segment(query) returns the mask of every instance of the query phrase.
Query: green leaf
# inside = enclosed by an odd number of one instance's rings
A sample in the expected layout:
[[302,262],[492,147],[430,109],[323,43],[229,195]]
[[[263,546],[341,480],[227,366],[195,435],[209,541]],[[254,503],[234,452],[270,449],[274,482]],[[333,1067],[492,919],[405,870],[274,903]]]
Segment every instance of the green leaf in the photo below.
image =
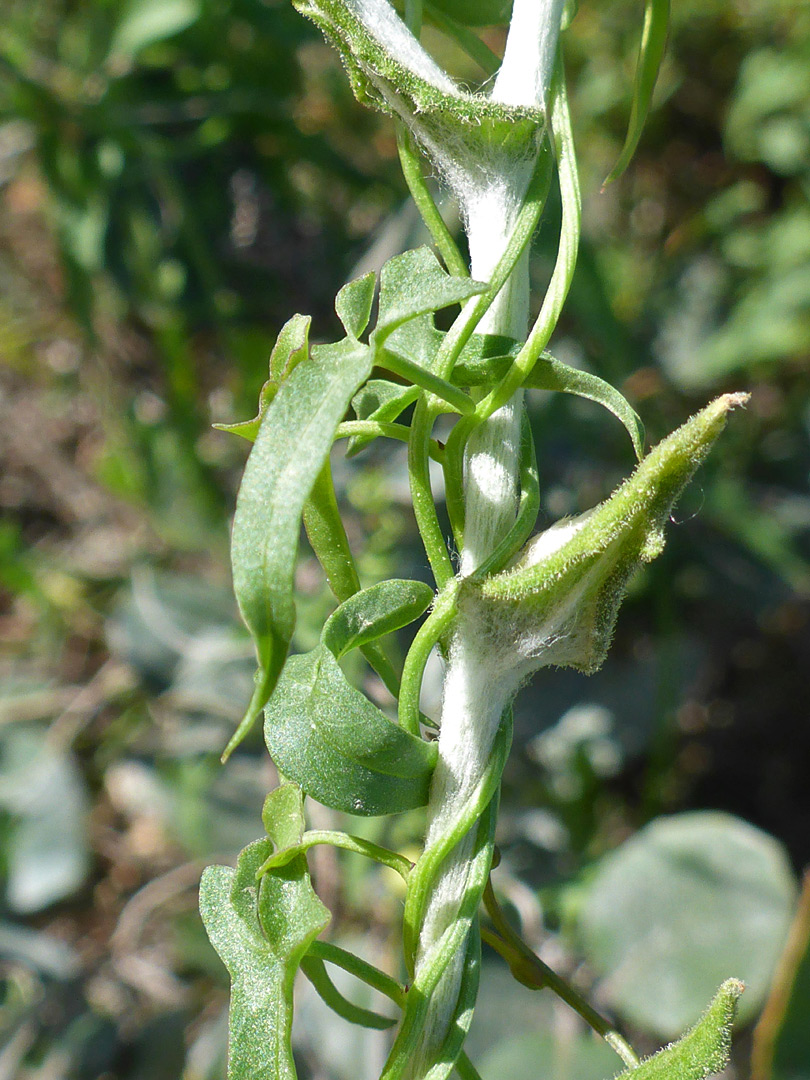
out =
[[[394,422],[406,408],[419,397],[419,388],[412,385],[404,385],[383,379],[370,379],[352,399],[352,406],[358,420],[373,420],[379,422]],[[370,435],[352,436],[347,445],[347,457],[354,456],[372,442],[376,436]]]
[[472,296],[486,292],[488,285],[469,278],[447,274],[427,245],[391,258],[382,268],[380,278],[379,314],[374,335],[375,342],[379,345],[398,327],[417,316],[429,314],[465,300]]
[[255,442],[261,422],[281,383],[289,376],[292,371],[308,354],[311,317],[296,314],[282,327],[270,356],[269,367],[269,377],[260,390],[258,415],[251,420],[229,424],[213,424],[214,428],[239,435],[251,442]]
[[408,733],[392,722],[360,692],[348,683],[333,655],[324,644],[309,653],[290,657],[265,712],[265,737],[269,752],[280,770],[301,785],[305,792],[332,809],[367,816],[394,813],[426,804],[436,756],[436,746]]
[[696,1021],[702,1004],[719,982],[733,974],[744,980],[747,988],[740,1019],[750,1019],[762,1004],[786,936],[794,908],[796,888],[787,853],[775,839],[730,815],[698,811],[655,820],[601,861],[588,882],[576,923],[578,937],[590,963],[605,980],[603,992],[611,1008],[634,1026],[670,1039]]
[[729,1060],[732,1030],[738,1002],[745,985],[737,979],[729,979],[721,986],[704,1015],[686,1035],[636,1066],[621,1073],[620,1080],[705,1080],[724,1070]]
[[803,888],[796,914],[781,958],[778,965],[767,1002],[754,1032],[751,1060],[751,1080],[808,1080],[810,1076],[810,1026],[807,1021],[810,1014],[810,873],[805,873]]
[[245,717],[226,750],[226,757],[245,735],[270,696],[284,663],[295,623],[293,579],[303,507],[329,453],[335,431],[359,385],[369,377],[373,360],[369,348],[346,339],[336,344],[314,347],[311,356],[292,370],[267,409],[246,466],[237,501],[232,538],[233,583],[242,616],[253,637],[259,666],[255,691]]
[[204,870],[200,888],[200,911],[210,940],[231,974],[232,985],[229,1018],[230,1049],[228,1071],[229,1080],[295,1080],[296,1074],[291,1047],[294,976],[307,950],[329,922],[329,914],[312,889],[304,857],[299,857],[284,866],[266,873],[257,884],[256,872],[272,851],[274,841],[289,840],[303,831],[302,794],[291,785],[284,785],[267,798],[271,808],[264,815],[273,829],[274,837],[257,841],[241,852],[236,870],[218,865]]
[[623,424],[631,439],[637,459],[642,460],[645,435],[643,425],[640,418],[620,392],[596,375],[573,368],[545,353],[534,367],[525,383],[526,387],[573,394],[601,404]]
[[336,297],[335,310],[349,337],[357,340],[368,326],[376,287],[376,276],[373,271],[343,286]]
[[434,7],[441,13],[466,26],[477,26],[508,25],[510,20],[512,8],[512,0],[429,0],[429,8]]
[[637,65],[629,125],[624,145],[618,160],[604,182],[603,187],[617,179],[626,169],[639,142],[651,103],[654,90],[667,43],[670,14],[670,0],[646,0],[644,21]]
[[638,466],[632,476],[604,503],[578,518],[561,522],[530,540],[514,568],[480,581],[473,575],[462,583],[457,604],[482,626],[482,648],[504,672],[512,665],[514,678],[518,680],[537,668],[550,665],[574,667],[587,673],[597,670],[606,655],[627,580],[640,563],[651,561],[663,550],[665,526],[674,503],[724,427],[728,410],[746,401],[746,395],[726,395],[714,401],[651,451]]
[[133,57],[145,47],[164,40],[185,29],[198,20],[200,13],[200,4],[195,0],[130,0],[115,31],[110,48],[110,54]]
[[428,609],[434,597],[433,589],[423,582],[399,579],[390,579],[356,593],[337,608],[324,625],[321,637],[322,642],[338,660],[351,650],[373,641],[413,622]]

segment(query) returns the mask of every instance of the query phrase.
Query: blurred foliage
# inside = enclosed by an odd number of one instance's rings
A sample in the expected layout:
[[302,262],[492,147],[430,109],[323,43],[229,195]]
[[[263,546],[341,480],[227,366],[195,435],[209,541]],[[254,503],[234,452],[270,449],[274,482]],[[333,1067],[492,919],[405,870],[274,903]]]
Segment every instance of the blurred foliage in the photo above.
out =
[[[216,759],[246,700],[253,660],[227,585],[227,521],[244,448],[208,425],[251,412],[277,329],[295,311],[312,314],[318,339],[336,331],[331,301],[342,282],[422,238],[400,181],[391,127],[355,106],[338,63],[286,0],[6,0],[0,20],[0,666],[0,871],[0,1068],[10,1078],[219,1078],[223,1073],[225,977],[194,912],[202,864],[226,860],[255,835],[273,770],[254,740],[222,771]],[[622,994],[623,927],[594,919],[610,900],[614,860],[646,859],[643,925],[661,948],[657,971],[685,1012],[708,996],[700,980],[716,941],[735,964],[753,913],[767,920],[748,1016],[759,1009],[793,900],[785,849],[797,871],[810,861],[806,674],[810,660],[810,215],[810,8],[796,0],[681,0],[649,126],[627,175],[599,193],[624,138],[637,41],[635,2],[582,3],[565,39],[585,199],[585,245],[555,353],[616,383],[642,415],[654,442],[715,393],[746,388],[753,397],[682,505],[665,555],[635,581],[608,664],[591,680],[551,671],[520,699],[501,825],[498,888],[543,958],[594,989],[649,1050],[669,1026]],[[469,1050],[487,1077],[531,1075],[541,1054],[565,1080],[609,1075],[613,1065],[559,1006],[512,983],[490,956]],[[543,523],[590,507],[632,468],[622,428],[592,404],[537,393],[533,414],[543,480]],[[333,465],[364,581],[425,575],[414,536],[402,451],[374,447]],[[322,848],[311,858],[316,884],[337,918],[336,937],[394,971],[399,949],[387,931],[400,898],[388,873]],[[385,1034],[350,1032],[302,986],[298,1048],[302,1076],[373,1079]],[[666,870],[674,892],[694,888],[709,949],[661,946],[660,925],[676,918],[657,884]],[[331,603],[313,559],[302,550],[297,651],[312,649]],[[352,823],[352,830],[404,850],[420,836],[420,813]],[[696,854],[692,820],[756,840],[761,859],[728,861],[726,839]],[[482,73],[434,29],[428,44],[472,84]],[[535,241],[537,294],[549,277],[556,231],[552,222]],[[737,815],[652,823],[652,819],[701,807]],[[661,853],[665,829],[679,829],[679,859]],[[311,806],[315,828],[341,827],[335,815]],[[385,691],[367,677],[366,690],[385,708]],[[503,31],[489,27],[482,36],[497,51]],[[749,1074],[743,1039],[736,1074]],[[676,945],[695,945],[686,927]]]

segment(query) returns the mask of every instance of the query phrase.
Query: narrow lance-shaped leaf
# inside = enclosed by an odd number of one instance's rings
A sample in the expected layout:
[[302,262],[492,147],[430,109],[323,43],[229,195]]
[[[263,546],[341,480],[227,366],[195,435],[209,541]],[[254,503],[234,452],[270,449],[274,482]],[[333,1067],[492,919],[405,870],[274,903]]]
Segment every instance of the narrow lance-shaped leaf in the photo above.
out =
[[294,976],[310,945],[329,922],[329,914],[312,889],[304,856],[299,856],[282,867],[266,872],[257,884],[256,873],[274,849],[300,841],[304,826],[301,791],[293,785],[284,785],[269,795],[263,816],[270,836],[248,846],[240,855],[236,870],[218,865],[205,869],[200,888],[200,911],[211,942],[228,969],[232,982],[229,1022],[230,1042],[228,1080],[296,1080],[291,1044]]
[[315,347],[310,358],[298,365],[284,382],[264,415],[239,491],[232,538],[233,587],[245,622],[254,638],[259,668],[254,692],[247,713],[226,750],[226,757],[244,736],[268,700],[284,664],[295,623],[293,579],[302,512],[308,496],[330,450],[336,428],[359,385],[369,377],[373,360],[368,347],[344,338],[340,343]]
[[738,1000],[745,987],[739,980],[729,979],[720,988],[703,1017],[686,1035],[636,1066],[621,1073],[617,1080],[705,1080],[721,1072],[728,1065],[732,1031]]
[[655,86],[666,47],[670,15],[670,0],[646,0],[644,21],[637,65],[628,131],[620,157],[604,182],[604,186],[614,181],[625,171],[638,145],[651,103]]
[[356,814],[371,815],[393,813],[425,804],[436,759],[436,745],[409,733],[393,722],[345,679],[336,658],[412,621],[426,609],[433,595],[429,587],[420,582],[388,581],[354,595],[333,614],[323,629],[320,646],[306,654],[293,656],[286,665],[273,696],[265,710],[265,737],[270,754],[281,771],[301,785],[305,792],[330,808]]

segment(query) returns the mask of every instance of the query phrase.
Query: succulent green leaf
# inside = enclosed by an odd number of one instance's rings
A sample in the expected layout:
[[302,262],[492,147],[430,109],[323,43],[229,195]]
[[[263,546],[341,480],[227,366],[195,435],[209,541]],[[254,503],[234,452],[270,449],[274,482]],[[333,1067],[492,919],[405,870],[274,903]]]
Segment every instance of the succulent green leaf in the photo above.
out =
[[[372,420],[383,423],[396,421],[403,411],[419,397],[419,388],[413,385],[404,385],[383,379],[370,379],[358,392],[352,400],[352,407],[358,420]],[[347,445],[347,457],[354,456],[367,446],[377,436],[371,435],[352,436]]]
[[[312,889],[304,857],[299,857],[280,868],[267,872],[257,884],[256,872],[273,850],[274,839],[268,838],[254,842],[240,854],[236,870],[218,865],[205,869],[200,886],[200,911],[210,940],[230,973],[232,985],[229,1018],[229,1080],[296,1080],[291,1045],[294,976],[309,947],[329,922],[329,914]],[[291,836],[303,821],[301,810],[301,793],[287,784],[269,796],[279,804],[277,837]]]
[[621,393],[604,380],[593,374],[569,366],[545,353],[533,368],[523,386],[573,394],[601,404],[622,423],[630,436],[637,459],[642,460],[645,434],[641,419]]
[[465,277],[449,275],[440,265],[430,248],[423,246],[393,257],[383,266],[380,276],[379,314],[374,336],[378,346],[398,327],[417,316],[423,316],[460,302],[487,291],[487,284]]
[[353,395],[371,373],[372,355],[368,347],[346,339],[336,344],[316,346],[307,360],[297,365],[287,377],[267,409],[246,466],[237,501],[232,538],[233,583],[242,616],[254,639],[259,668],[253,697],[244,718],[227,749],[226,755],[241,741],[270,696],[284,663],[295,624],[293,578],[303,507],[329,453],[335,429],[343,417]]
[[436,757],[436,745],[420,739],[392,722],[360,692],[348,683],[331,651],[323,644],[309,653],[291,657],[284,669],[275,692],[265,710],[265,738],[270,754],[280,770],[301,785],[306,793],[332,809],[367,816],[394,813],[426,804]]
[[434,598],[434,591],[425,583],[411,580],[391,579],[356,593],[338,607],[325,623],[321,636],[322,642],[338,660],[351,650],[375,640],[411,623],[427,610]]
[[625,171],[638,145],[651,103],[655,86],[666,47],[670,16],[670,0],[646,0],[644,21],[637,65],[628,131],[620,157],[604,182],[604,186],[614,181]]
[[269,365],[269,377],[260,390],[259,409],[256,417],[251,420],[229,424],[213,424],[216,429],[239,435],[251,442],[255,442],[262,420],[280,385],[290,374],[295,367],[309,354],[309,331],[312,317],[295,314],[281,329],[271,354]]
[[338,293],[335,302],[335,309],[348,336],[356,340],[361,336],[368,326],[373,303],[376,285],[376,274],[372,271],[359,278],[344,285]]
[[728,1065],[732,1031],[738,1000],[744,989],[743,982],[730,978],[720,988],[704,1015],[686,1035],[636,1066],[621,1073],[618,1080],[705,1080],[721,1072]]
[[459,593],[459,611],[480,629],[480,653],[501,672],[512,668],[518,681],[535,668],[548,665],[569,666],[588,673],[598,669],[606,655],[628,577],[640,563],[650,561],[662,551],[665,527],[673,505],[725,425],[727,412],[747,399],[739,394],[718,398],[652,450],[606,502],[578,518],[561,522],[530,540],[514,568],[480,581],[473,577],[464,582]]

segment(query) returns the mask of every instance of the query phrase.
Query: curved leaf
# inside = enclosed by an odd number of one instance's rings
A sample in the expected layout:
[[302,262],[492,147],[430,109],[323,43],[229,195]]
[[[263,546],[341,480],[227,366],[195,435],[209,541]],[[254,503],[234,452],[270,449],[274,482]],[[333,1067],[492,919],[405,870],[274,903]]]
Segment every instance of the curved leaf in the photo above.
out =
[[315,347],[310,358],[293,369],[267,409],[246,466],[237,501],[232,538],[233,583],[242,616],[254,639],[259,667],[254,694],[244,718],[226,750],[226,757],[240,742],[267,701],[284,664],[295,621],[293,578],[303,507],[329,453],[335,430],[359,385],[369,377],[373,360],[369,348],[344,338],[340,343]]
[[472,296],[486,292],[488,285],[470,278],[450,275],[441,266],[430,248],[423,246],[393,257],[381,268],[379,312],[375,335],[376,341],[382,341],[396,328],[414,317],[431,313],[461,302]]
[[356,1005],[344,997],[332,981],[327,972],[323,961],[318,957],[306,956],[301,965],[302,970],[326,1005],[337,1014],[351,1023],[368,1028],[383,1030],[390,1028],[396,1023],[396,1019],[387,1017]]
[[640,45],[628,131],[620,157],[604,182],[603,187],[614,181],[625,171],[637,147],[648,113],[667,42],[670,14],[670,0],[646,0],[644,23]]
[[436,757],[436,745],[416,737],[390,721],[374,704],[348,683],[331,651],[323,644],[310,653],[291,657],[265,710],[265,739],[272,758],[284,774],[299,783],[305,792],[332,809],[367,816],[394,813],[426,804]]
[[643,423],[638,415],[620,392],[604,380],[593,374],[569,366],[546,353],[535,365],[525,383],[525,387],[573,394],[601,404],[623,424],[631,439],[637,459],[640,461],[643,455],[645,435]]

